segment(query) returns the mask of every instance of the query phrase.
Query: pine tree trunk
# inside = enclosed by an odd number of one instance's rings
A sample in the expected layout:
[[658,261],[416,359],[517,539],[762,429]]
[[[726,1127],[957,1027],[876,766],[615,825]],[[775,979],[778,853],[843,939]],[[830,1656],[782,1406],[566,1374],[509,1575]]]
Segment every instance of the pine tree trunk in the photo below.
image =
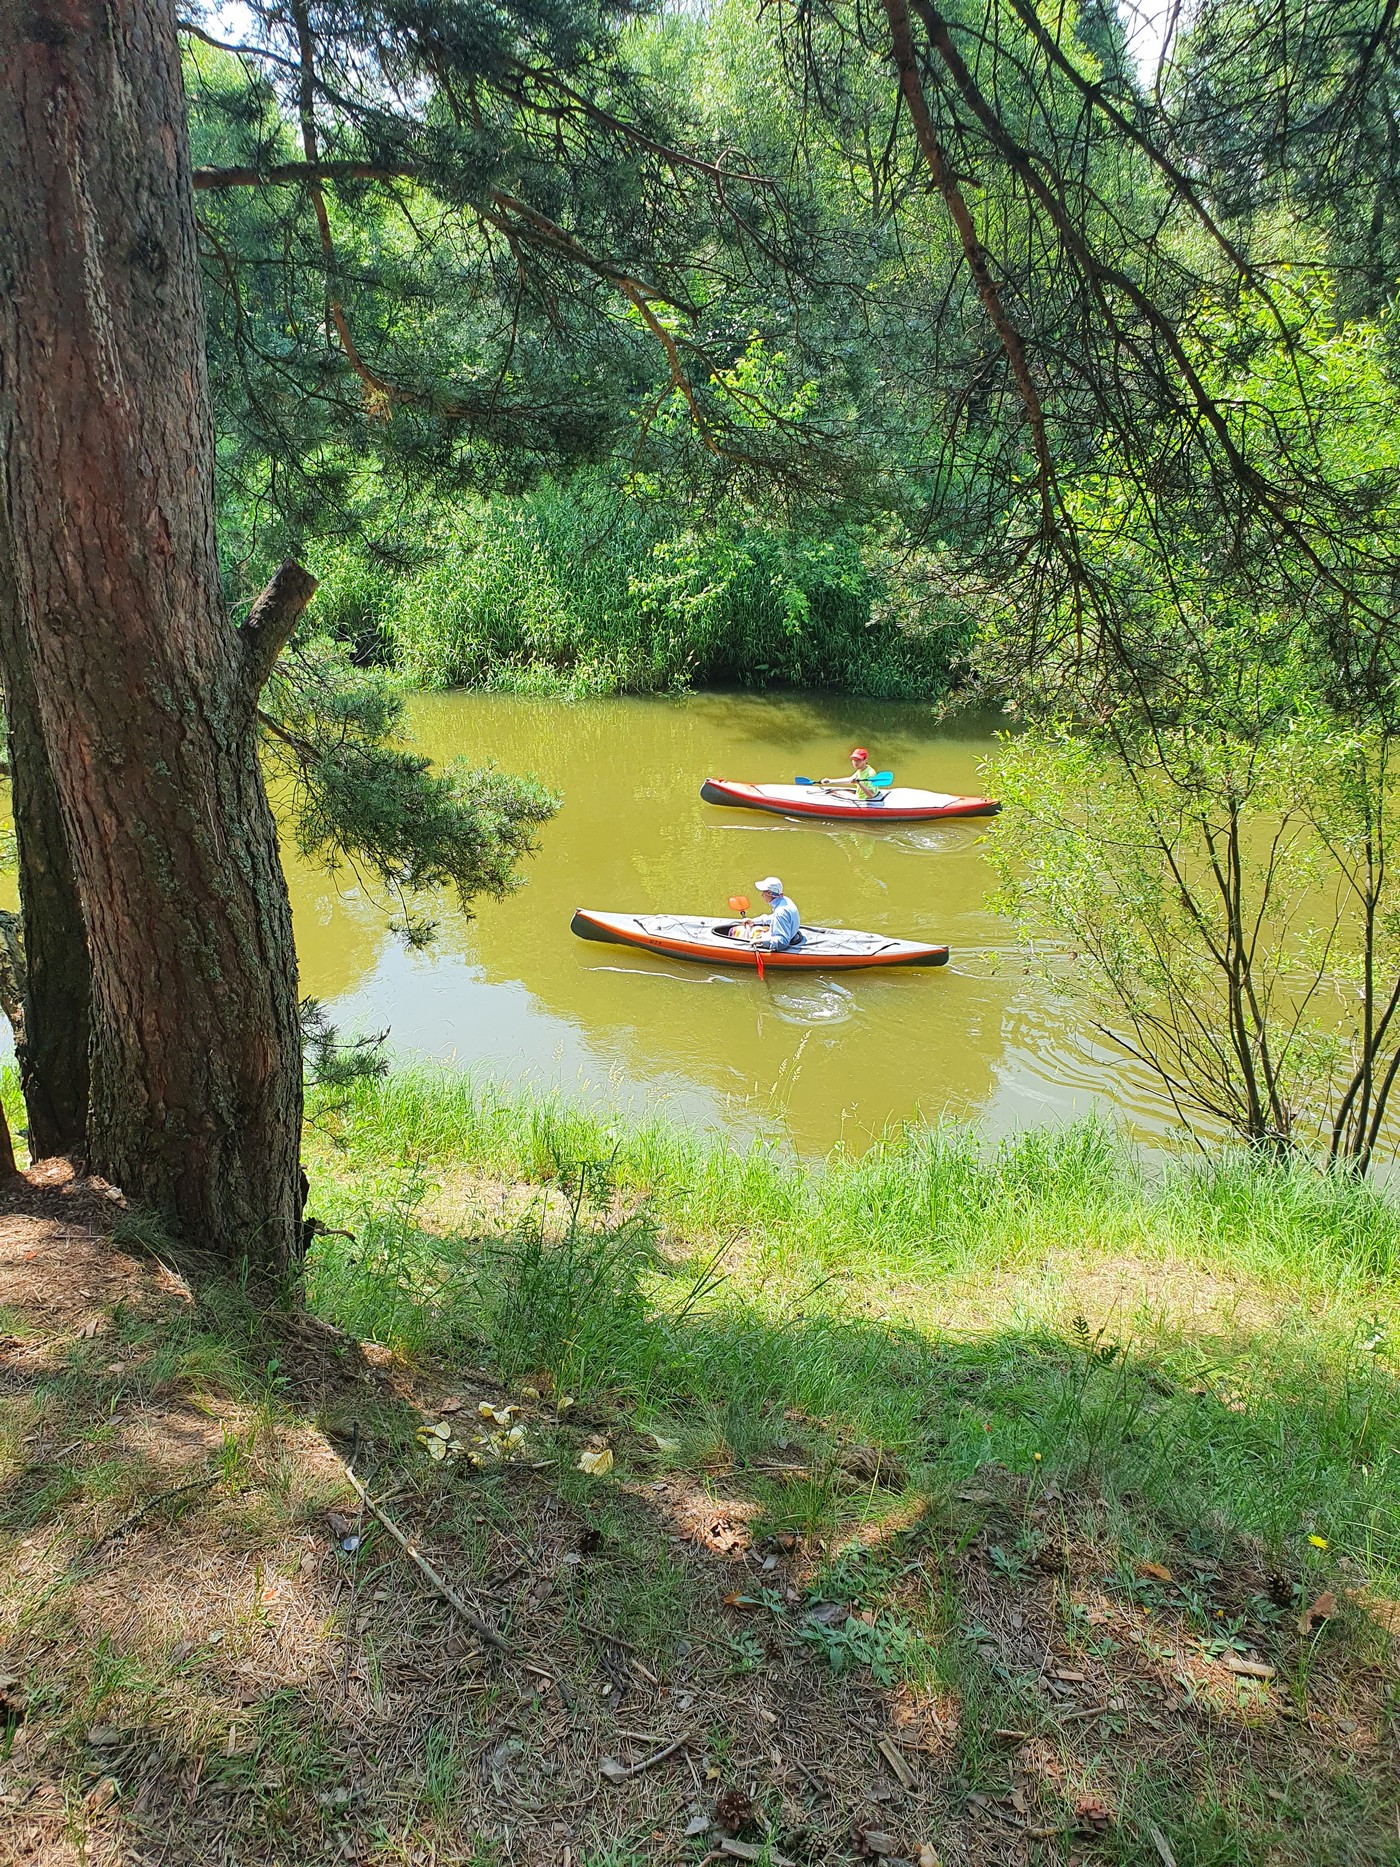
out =
[[213,527],[213,443],[175,12],[168,0],[31,0],[0,6],[0,247],[7,276],[0,294],[0,452],[14,545],[20,619],[87,937],[93,986],[88,1152],[91,1165],[163,1212],[184,1237],[228,1258],[280,1273],[296,1258],[301,1084],[295,969],[288,899],[256,754],[254,716],[260,662],[223,614]]
[[7,511],[0,500],[0,678],[6,713],[13,817],[18,858],[24,944],[23,1017],[16,1034],[16,1056],[26,1104],[30,1158],[84,1154],[88,1098],[88,1051],[91,987],[85,934],[53,780],[39,724],[37,696],[20,623]]

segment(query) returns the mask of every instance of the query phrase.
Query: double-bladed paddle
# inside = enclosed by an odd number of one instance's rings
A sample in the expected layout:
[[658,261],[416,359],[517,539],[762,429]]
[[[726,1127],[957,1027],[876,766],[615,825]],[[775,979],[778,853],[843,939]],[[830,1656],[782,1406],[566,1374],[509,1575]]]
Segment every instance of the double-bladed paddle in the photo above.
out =
[[[880,787],[890,787],[893,782],[893,771],[869,774],[869,781]],[[794,781],[799,786],[821,786],[826,782],[801,775],[796,775]],[[834,782],[842,785],[855,781],[854,776],[850,781],[843,779]]]

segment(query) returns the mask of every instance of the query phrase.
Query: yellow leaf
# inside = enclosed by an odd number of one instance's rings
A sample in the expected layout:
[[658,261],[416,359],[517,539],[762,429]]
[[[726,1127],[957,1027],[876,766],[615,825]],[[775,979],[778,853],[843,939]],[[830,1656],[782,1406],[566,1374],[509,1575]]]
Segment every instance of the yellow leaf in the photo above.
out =
[[605,1476],[612,1468],[614,1460],[612,1450],[606,1447],[596,1451],[585,1451],[581,1453],[578,1462],[578,1469],[592,1476]]

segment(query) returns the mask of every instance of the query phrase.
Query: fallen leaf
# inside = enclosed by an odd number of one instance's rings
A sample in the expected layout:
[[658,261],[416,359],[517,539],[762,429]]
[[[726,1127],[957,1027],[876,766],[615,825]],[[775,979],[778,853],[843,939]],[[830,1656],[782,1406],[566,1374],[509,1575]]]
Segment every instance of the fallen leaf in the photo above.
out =
[[87,1743],[94,1748],[111,1748],[120,1742],[120,1732],[116,1727],[109,1725],[96,1725],[87,1731]]
[[691,1817],[683,1832],[685,1838],[691,1838],[706,1833],[711,1825],[710,1818],[701,1812]]
[[1108,1827],[1112,1819],[1112,1811],[1099,1799],[1091,1795],[1083,1795],[1076,1801],[1074,1813],[1077,1826],[1100,1832]]
[[460,1396],[449,1396],[440,1403],[440,1412],[444,1414],[451,1414],[460,1410],[463,1404]]
[[843,1625],[850,1616],[849,1607],[846,1603],[820,1602],[809,1609],[805,1616],[806,1620],[817,1625],[830,1626]]
[[1305,1639],[1313,1633],[1315,1627],[1324,1623],[1336,1614],[1337,1604],[1335,1593],[1331,1589],[1321,1593],[1299,1619],[1299,1632]]
[[679,1440],[653,1433],[649,1435],[657,1449],[664,1453],[672,1453],[678,1450],[680,1444]]
[[870,1855],[881,1857],[894,1854],[896,1850],[896,1843],[893,1837],[884,1831],[876,1830],[865,1830],[858,1837],[858,1844]]
[[1362,1609],[1387,1632],[1400,1639],[1400,1601],[1380,1594],[1369,1587],[1352,1592],[1351,1600]]
[[917,1867],[941,1867],[938,1855],[932,1844],[926,1843],[921,1845],[917,1857]]
[[609,1781],[615,1784],[620,1784],[630,1780],[631,1771],[616,1759],[609,1757],[601,1759],[599,1766],[600,1773]]
[[1238,1676],[1268,1680],[1275,1676],[1275,1667],[1264,1663],[1247,1659],[1232,1653],[1228,1653],[1223,1656],[1223,1663],[1229,1672]]
[[1074,1683],[1084,1683],[1086,1675],[1081,1671],[1067,1668],[1056,1668],[1053,1675],[1058,1681]]
[[580,1454],[577,1464],[577,1468],[589,1475],[601,1477],[607,1474],[613,1467],[614,1459],[612,1449],[605,1447],[595,1451],[586,1450]]
[[1137,1572],[1140,1577],[1155,1579],[1165,1583],[1170,1583],[1175,1579],[1170,1569],[1161,1564],[1153,1562],[1143,1562],[1138,1565]]
[[119,1785],[112,1776],[104,1776],[84,1798],[86,1812],[91,1818],[101,1814],[119,1798]]

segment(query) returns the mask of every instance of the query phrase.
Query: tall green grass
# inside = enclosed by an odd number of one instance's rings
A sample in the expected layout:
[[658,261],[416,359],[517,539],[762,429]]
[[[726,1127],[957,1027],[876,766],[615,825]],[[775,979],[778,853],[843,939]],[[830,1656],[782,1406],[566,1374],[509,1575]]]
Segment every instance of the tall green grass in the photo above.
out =
[[[606,1395],[679,1444],[687,1462],[755,1467],[803,1462],[808,1476],[767,1485],[773,1523],[827,1528],[851,1503],[839,1449],[854,1440],[896,1456],[915,1492],[948,1490],[990,1463],[1100,1499],[1133,1549],[1251,1536],[1277,1561],[1314,1578],[1340,1555],[1371,1575],[1400,1571],[1400,1392],[1393,1351],[1400,1213],[1386,1195],[1355,1182],[1238,1159],[1150,1172],[1101,1124],[1035,1132],[990,1149],[964,1130],[904,1128],[859,1157],[838,1153],[813,1167],[762,1143],[738,1148],[661,1122],[631,1126],[555,1098],[505,1091],[450,1073],[408,1073],[358,1086],[340,1116],[340,1144],[317,1159],[317,1211],[356,1232],[355,1246],[327,1239],[312,1262],[312,1300],[344,1326],[421,1354],[494,1358],[508,1377],[542,1369],[571,1390]],[[1173,1300],[1177,1281],[1193,1276],[1221,1300],[1204,1320]],[[1103,1297],[1104,1271],[1130,1270],[1150,1298],[1124,1306]],[[464,1199],[472,1175],[492,1182]]]
[[1003,1264],[1060,1244],[1223,1262],[1261,1276],[1294,1280],[1319,1294],[1333,1288],[1355,1293],[1394,1279],[1400,1264],[1400,1206],[1371,1183],[1235,1154],[1213,1162],[1188,1160],[1147,1172],[1141,1157],[1098,1121],[1029,1131],[988,1150],[970,1128],[913,1124],[895,1129],[863,1153],[835,1152],[815,1166],[764,1140],[738,1146],[667,1121],[627,1122],[557,1095],[506,1089],[463,1072],[409,1069],[357,1086],[340,1114],[340,1157],[354,1167],[414,1161],[426,1168],[466,1167],[541,1184],[567,1178],[578,1162],[608,1159],[617,1186],[646,1200],[657,1223],[692,1239],[758,1233],[776,1262],[794,1254],[803,1262],[948,1272],[972,1267],[990,1254]]
[[839,527],[811,536],[737,519],[698,527],[683,513],[588,489],[581,483],[458,508],[436,519],[405,569],[371,563],[361,550],[341,548],[316,564],[323,583],[317,612],[325,626],[367,656],[388,659],[420,687],[482,686],[530,692],[582,694],[661,691],[705,683],[836,689],[881,698],[935,698],[949,689],[968,631],[955,625],[914,628],[876,614],[877,585],[862,561],[860,535]]

